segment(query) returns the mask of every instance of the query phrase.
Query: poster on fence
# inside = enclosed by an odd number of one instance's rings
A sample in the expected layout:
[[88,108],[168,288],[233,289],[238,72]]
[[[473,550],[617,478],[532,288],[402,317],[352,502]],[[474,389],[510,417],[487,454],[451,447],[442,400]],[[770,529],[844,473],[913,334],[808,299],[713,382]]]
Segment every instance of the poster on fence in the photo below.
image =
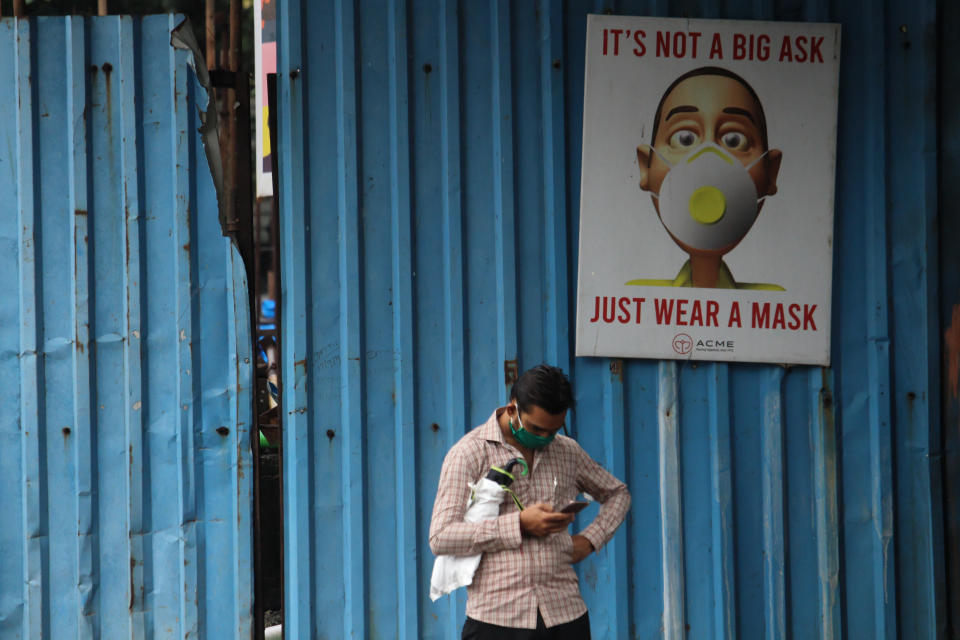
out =
[[254,10],[255,97],[256,101],[255,120],[256,139],[255,143],[256,155],[255,166],[257,198],[272,196],[273,192],[269,120],[269,102],[267,76],[276,72],[277,52],[276,0],[257,0],[253,3]]
[[674,19],[591,15],[587,24],[576,333],[576,355],[829,365],[840,26],[835,24]]

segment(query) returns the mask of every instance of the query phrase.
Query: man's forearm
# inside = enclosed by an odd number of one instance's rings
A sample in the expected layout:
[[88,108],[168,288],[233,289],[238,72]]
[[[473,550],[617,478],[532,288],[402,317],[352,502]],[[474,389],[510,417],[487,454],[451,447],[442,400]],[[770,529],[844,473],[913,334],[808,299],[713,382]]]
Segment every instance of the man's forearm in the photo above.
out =
[[522,540],[519,522],[519,512],[514,512],[492,519],[474,523],[466,522],[452,522],[436,527],[430,538],[430,547],[435,555],[453,555],[464,556],[487,552],[492,552],[520,547]]
[[602,505],[596,517],[581,533],[593,546],[595,550],[599,549],[611,539],[628,512],[631,502],[631,496],[626,486],[622,485],[612,493]]

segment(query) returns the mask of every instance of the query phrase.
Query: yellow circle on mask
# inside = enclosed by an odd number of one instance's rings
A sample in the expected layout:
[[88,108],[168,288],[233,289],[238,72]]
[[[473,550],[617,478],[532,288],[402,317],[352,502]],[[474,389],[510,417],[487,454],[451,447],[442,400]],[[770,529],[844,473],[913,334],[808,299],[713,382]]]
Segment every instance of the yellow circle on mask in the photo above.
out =
[[723,193],[715,187],[711,186],[704,186],[697,189],[691,194],[688,204],[690,213],[693,219],[702,224],[713,224],[720,220],[724,215],[726,211],[726,202]]

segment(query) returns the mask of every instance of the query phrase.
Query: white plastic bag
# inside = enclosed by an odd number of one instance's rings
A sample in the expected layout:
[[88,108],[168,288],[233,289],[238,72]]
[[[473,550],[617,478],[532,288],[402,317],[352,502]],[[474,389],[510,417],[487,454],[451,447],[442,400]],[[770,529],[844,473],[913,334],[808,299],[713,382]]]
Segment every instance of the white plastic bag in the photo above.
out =
[[[436,557],[431,578],[430,597],[434,601],[458,588],[471,584],[482,554],[468,556],[441,555]],[[469,485],[473,492],[464,517],[465,521],[473,523],[496,518],[499,514],[500,505],[506,492],[499,484],[487,478],[482,478],[478,483]]]

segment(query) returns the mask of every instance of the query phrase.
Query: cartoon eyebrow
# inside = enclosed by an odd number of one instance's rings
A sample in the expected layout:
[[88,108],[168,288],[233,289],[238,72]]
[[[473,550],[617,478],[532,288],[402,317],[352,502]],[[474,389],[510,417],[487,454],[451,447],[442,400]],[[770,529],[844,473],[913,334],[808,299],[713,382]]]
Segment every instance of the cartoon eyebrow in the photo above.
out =
[[729,107],[722,109],[723,113],[734,115],[739,115],[747,118],[752,123],[756,126],[756,122],[752,114],[748,111],[744,109],[736,107]]
[[683,105],[674,108],[670,110],[664,119],[664,122],[668,121],[672,116],[678,113],[688,113],[695,112],[699,111],[697,107],[693,106]]

